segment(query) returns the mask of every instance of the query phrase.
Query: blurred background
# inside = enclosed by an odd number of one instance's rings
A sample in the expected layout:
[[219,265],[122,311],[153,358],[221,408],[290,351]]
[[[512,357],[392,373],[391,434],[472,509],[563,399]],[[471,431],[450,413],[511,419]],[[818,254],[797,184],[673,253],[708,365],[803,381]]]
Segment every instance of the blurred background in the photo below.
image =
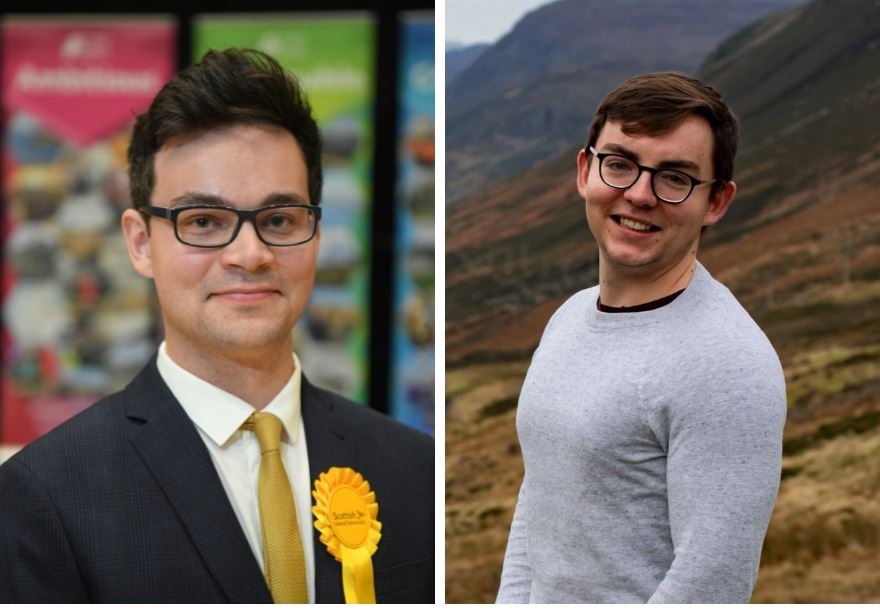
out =
[[[578,0],[499,2],[446,0],[446,589],[448,602],[488,602],[495,599],[510,520],[523,471],[515,429],[516,402],[529,359],[551,314],[570,294],[597,283],[597,254],[575,186],[576,158],[599,100],[629,76],[656,70],[676,70],[697,76],[719,89],[742,122],[742,140],[734,175],[740,190],[725,219],[704,234],[700,258],[714,276],[729,287],[766,332],[780,356],[786,375],[788,403],[781,488],[764,546],[753,602],[880,602],[880,292],[880,4],[874,0],[730,0],[719,4],[694,0]],[[507,12],[511,22],[495,24],[497,15]],[[483,33],[468,28],[470,22],[485,23]]]
[[123,387],[153,354],[163,335],[152,286],[132,270],[119,229],[119,216],[130,205],[125,154],[133,118],[145,110],[158,89],[179,69],[193,63],[211,48],[252,47],[267,51],[300,78],[309,96],[324,137],[324,180],[322,238],[315,289],[307,313],[294,330],[294,346],[310,379],[433,435],[434,422],[434,2],[417,0],[343,2],[329,1],[270,2],[160,2],[84,3],[75,14],[53,14],[16,0],[5,3],[2,25],[2,221],[2,401],[0,405],[0,459],[100,398]]

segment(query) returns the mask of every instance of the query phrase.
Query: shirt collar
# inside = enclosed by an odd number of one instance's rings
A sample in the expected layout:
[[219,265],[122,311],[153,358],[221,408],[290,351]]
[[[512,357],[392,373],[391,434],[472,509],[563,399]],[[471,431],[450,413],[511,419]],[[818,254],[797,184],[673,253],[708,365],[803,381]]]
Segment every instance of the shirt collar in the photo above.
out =
[[[246,420],[256,409],[244,400],[213,385],[186,370],[173,361],[167,353],[166,344],[163,340],[158,351],[157,366],[161,376],[194,424],[215,443],[222,447],[228,443]],[[301,368],[297,355],[293,353],[294,369],[289,381],[262,411],[272,413],[280,418],[287,434],[288,443],[296,444],[301,420]]]

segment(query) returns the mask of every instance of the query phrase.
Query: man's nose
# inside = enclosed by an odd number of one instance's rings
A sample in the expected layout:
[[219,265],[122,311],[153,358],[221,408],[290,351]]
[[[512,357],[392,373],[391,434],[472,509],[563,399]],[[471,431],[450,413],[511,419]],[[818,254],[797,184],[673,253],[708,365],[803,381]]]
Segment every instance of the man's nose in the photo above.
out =
[[274,255],[270,247],[261,240],[252,221],[248,219],[242,223],[238,233],[233,241],[222,248],[221,257],[224,265],[238,267],[250,270],[257,269],[266,265],[271,261]]
[[652,207],[657,205],[658,201],[653,189],[652,182],[653,175],[647,171],[642,171],[635,183],[625,190],[625,198],[635,205],[642,207]]

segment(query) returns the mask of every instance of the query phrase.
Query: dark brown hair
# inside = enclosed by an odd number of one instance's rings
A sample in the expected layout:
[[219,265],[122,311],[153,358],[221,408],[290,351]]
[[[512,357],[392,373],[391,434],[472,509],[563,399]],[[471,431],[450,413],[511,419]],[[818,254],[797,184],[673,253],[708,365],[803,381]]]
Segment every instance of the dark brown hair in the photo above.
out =
[[[621,124],[622,131],[626,134],[663,134],[675,128],[690,115],[698,115],[707,120],[714,135],[713,164],[715,177],[723,183],[732,180],[734,161],[738,143],[739,129],[737,120],[730,109],[715,89],[694,78],[675,72],[656,72],[633,77],[608,94],[598,107],[589,130],[587,146],[595,146],[601,130],[608,120]],[[721,188],[718,184],[713,189]]]
[[270,56],[260,51],[249,49],[228,49],[223,51],[210,51],[197,63],[181,71],[160,90],[147,111],[137,117],[128,151],[131,199],[135,210],[149,205],[155,181],[154,168],[155,155],[169,139],[236,124],[261,124],[278,126],[292,133],[303,153],[307,170],[310,204],[320,204],[322,186],[321,139],[310,105],[295,76],[287,72]]

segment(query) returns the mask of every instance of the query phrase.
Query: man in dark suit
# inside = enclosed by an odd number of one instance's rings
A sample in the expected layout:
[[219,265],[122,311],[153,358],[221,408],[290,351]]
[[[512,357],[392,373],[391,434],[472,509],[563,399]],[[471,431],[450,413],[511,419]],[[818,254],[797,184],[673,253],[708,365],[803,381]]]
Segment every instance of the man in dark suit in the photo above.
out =
[[[295,79],[264,53],[230,50],[212,53],[171,80],[136,123],[129,152],[133,208],[125,212],[121,223],[134,268],[155,282],[166,334],[158,353],[125,389],[104,399],[22,450],[0,467],[0,602],[343,602],[342,564],[329,552],[328,536],[362,553],[356,572],[361,593],[368,573],[361,558],[370,556],[376,602],[434,602],[433,440],[308,382],[291,347],[291,330],[305,309],[313,285],[320,232],[321,150],[317,125]],[[350,534],[360,521],[335,522],[320,538],[311,514],[311,483],[334,467],[354,469],[368,482],[379,509],[371,528],[382,533],[374,552]],[[357,508],[374,502],[363,485],[346,491],[359,497]],[[274,441],[265,423],[276,422]]]

